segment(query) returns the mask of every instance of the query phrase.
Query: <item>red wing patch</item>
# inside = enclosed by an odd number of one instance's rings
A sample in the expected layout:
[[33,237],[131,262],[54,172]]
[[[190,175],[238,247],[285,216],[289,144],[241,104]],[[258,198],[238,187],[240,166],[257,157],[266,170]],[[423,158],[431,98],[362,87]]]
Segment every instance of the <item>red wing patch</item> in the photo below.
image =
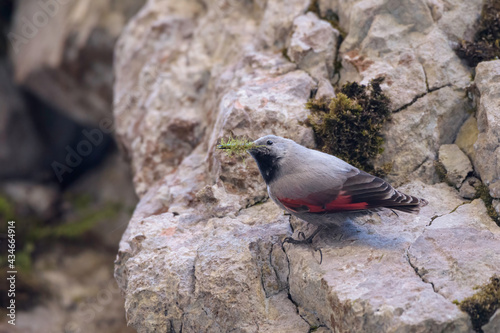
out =
[[286,207],[292,211],[297,212],[323,213],[328,212],[328,213],[333,212],[350,211],[368,209],[368,203],[366,202],[352,203],[352,198],[348,195],[344,195],[340,194],[336,199],[324,205],[319,205],[311,204],[311,202],[298,199],[278,198],[279,201]]

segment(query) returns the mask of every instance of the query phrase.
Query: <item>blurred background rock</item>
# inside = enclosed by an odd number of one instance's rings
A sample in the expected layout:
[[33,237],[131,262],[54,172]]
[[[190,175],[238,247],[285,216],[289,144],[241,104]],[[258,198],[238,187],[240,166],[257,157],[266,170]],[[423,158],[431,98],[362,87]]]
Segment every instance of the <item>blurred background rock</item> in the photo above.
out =
[[[0,5],[0,173],[1,264],[6,267],[6,220],[16,220],[16,266],[18,271],[16,296],[17,318],[15,327],[7,324],[5,313],[1,313],[0,332],[134,332],[126,324],[122,297],[113,277],[113,265],[119,241],[137,202],[128,165],[115,143],[112,132],[101,127],[112,125],[113,47],[126,22],[144,5],[144,0],[93,0],[73,1],[51,0],[1,0]],[[0,289],[2,312],[7,302],[6,282],[1,282]],[[79,151],[87,156],[67,157],[70,151]],[[0,280],[6,281],[6,269],[1,269]],[[93,141],[84,134],[93,133]]]

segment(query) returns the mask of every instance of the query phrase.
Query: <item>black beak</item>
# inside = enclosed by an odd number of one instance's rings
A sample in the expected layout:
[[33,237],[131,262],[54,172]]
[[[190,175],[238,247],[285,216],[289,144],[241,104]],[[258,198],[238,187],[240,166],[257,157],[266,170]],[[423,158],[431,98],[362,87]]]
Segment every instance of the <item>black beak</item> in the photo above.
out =
[[268,152],[268,148],[264,146],[260,145],[256,145],[258,146],[248,149],[247,151],[253,156],[264,154],[267,152]]

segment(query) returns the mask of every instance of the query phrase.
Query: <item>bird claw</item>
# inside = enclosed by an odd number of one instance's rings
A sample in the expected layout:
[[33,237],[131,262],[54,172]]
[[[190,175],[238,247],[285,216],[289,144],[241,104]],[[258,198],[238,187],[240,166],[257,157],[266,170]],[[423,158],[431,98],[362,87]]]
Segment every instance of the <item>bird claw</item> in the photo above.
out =
[[312,242],[312,238],[309,238],[305,239],[305,236],[303,240],[297,240],[291,237],[287,237],[283,240],[282,244],[288,243],[293,244],[311,244]]
[[320,261],[319,263],[321,266],[323,258],[322,250],[319,248],[312,248],[316,251],[314,252],[318,252],[319,250],[320,256]]
[[319,251],[320,255],[320,260],[319,264],[321,264],[323,259],[323,255],[321,249],[319,248],[313,248],[311,245],[314,237],[324,228],[320,227],[315,231],[315,232],[308,237],[306,238],[303,232],[298,232],[298,238],[302,237],[303,239],[301,240],[295,239],[291,237],[287,237],[283,240],[282,244],[282,248],[283,248],[285,243],[296,244],[297,245],[305,244],[311,246],[316,253],[317,252]]

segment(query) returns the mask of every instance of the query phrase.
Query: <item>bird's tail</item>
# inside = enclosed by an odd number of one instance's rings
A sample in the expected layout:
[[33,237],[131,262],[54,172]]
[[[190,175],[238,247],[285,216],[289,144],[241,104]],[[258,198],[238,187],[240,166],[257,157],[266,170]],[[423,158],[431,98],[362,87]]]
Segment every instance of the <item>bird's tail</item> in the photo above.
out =
[[428,201],[424,199],[405,194],[396,190],[391,201],[393,201],[388,205],[383,206],[389,209],[397,210],[408,213],[419,214],[420,208],[426,206],[428,203]]

